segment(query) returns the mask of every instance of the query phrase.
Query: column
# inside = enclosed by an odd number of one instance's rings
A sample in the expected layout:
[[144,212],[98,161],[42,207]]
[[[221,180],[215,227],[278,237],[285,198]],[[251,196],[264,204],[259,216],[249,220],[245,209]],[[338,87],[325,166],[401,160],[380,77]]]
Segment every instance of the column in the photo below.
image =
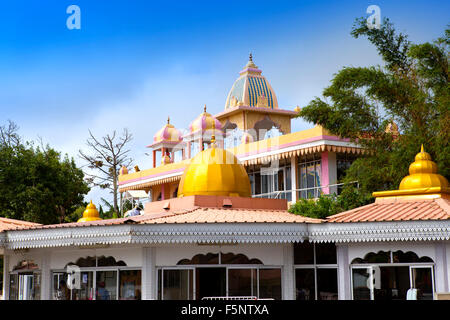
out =
[[142,300],[157,300],[157,284],[156,279],[155,256],[155,248],[142,248],[143,255],[142,276],[142,285],[141,283],[142,291]]
[[436,285],[435,289],[436,293],[449,292],[449,269],[447,264],[447,260],[446,245],[444,242],[437,242],[435,245],[435,254],[436,258],[435,263],[435,285]]
[[337,186],[329,187],[327,186],[337,183],[337,174],[336,157],[336,153],[327,151],[323,151],[321,155],[321,186],[325,187],[321,189],[324,194],[330,194],[337,193]]
[[297,201],[297,191],[294,191],[294,190],[298,189],[297,175],[298,169],[298,159],[296,155],[293,155],[291,158],[291,187],[293,191],[292,191],[292,203],[296,203]]
[[10,260],[9,256],[5,250],[3,257],[3,299],[5,300],[9,300],[9,260]]
[[50,263],[50,252],[46,251],[42,253],[41,258],[41,300],[49,300],[51,299],[51,295],[50,291],[51,287]]
[[350,281],[350,267],[348,259],[348,245],[336,245],[337,249],[338,276],[338,296],[339,300],[352,300],[351,294]]
[[165,184],[162,184],[161,187],[161,200],[165,200]]
[[295,300],[294,276],[294,264],[293,245],[294,244],[290,243],[283,246],[283,258],[282,291],[282,300]]
[[156,166],[156,150],[153,150],[153,168],[157,167]]

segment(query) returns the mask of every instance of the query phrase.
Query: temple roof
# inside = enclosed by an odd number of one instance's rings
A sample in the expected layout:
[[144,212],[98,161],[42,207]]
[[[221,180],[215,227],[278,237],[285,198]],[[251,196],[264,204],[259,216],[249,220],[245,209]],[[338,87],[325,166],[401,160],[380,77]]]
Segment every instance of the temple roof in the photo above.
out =
[[241,72],[237,80],[235,81],[230,90],[225,105],[225,110],[239,106],[262,107],[272,109],[278,109],[278,102],[274,90],[264,76],[262,76],[262,71],[253,63],[252,56],[250,53],[249,61]]
[[42,226],[41,224],[25,221],[0,217],[0,232],[2,232],[8,230],[15,230],[24,228],[29,227],[33,227]]

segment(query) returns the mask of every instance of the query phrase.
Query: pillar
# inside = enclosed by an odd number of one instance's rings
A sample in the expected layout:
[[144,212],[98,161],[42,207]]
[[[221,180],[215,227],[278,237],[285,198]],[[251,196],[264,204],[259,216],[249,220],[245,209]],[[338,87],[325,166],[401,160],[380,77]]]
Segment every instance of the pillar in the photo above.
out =
[[46,251],[42,253],[41,258],[41,300],[51,300],[51,285],[50,264],[50,252]]
[[9,263],[10,259],[5,249],[5,251],[3,257],[3,299],[5,300],[9,300]]
[[291,158],[291,178],[292,198],[292,203],[296,203],[297,201],[297,191],[296,191],[298,188],[297,176],[298,168],[298,159],[296,155],[293,155]]
[[351,290],[350,285],[351,284],[350,277],[350,267],[348,259],[348,245],[344,245],[338,244],[337,246],[336,244],[337,250],[338,276],[338,296],[339,300],[352,300],[351,294]]
[[294,244],[290,243],[283,246],[283,258],[282,291],[282,300],[295,300],[294,273],[294,252],[293,245]]
[[145,248],[144,246],[143,252],[142,281],[141,287],[142,291],[142,300],[157,300],[157,284],[156,279],[155,256],[155,248]]
[[162,184],[161,187],[161,200],[165,200],[165,184]]
[[325,194],[330,194],[337,193],[337,186],[330,187],[328,186],[337,183],[337,174],[336,157],[336,153],[327,151],[323,151],[321,155],[321,183],[322,189],[321,191]]
[[447,258],[446,245],[444,242],[437,242],[435,245],[435,254],[436,258],[435,263],[435,285],[436,285],[435,289],[436,293],[449,292],[449,270],[447,262]]
[[153,168],[157,167],[156,166],[156,150],[153,150]]

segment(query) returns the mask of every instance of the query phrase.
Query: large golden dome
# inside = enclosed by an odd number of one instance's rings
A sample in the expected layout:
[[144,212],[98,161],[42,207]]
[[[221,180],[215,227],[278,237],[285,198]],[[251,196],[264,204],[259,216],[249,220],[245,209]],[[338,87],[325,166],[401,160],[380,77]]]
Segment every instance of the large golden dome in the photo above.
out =
[[251,197],[251,188],[249,179],[245,169],[236,157],[232,153],[220,148],[216,148],[214,142],[211,148],[205,150],[197,154],[191,161],[189,166],[185,169],[179,185],[178,197],[197,195],[232,196]]

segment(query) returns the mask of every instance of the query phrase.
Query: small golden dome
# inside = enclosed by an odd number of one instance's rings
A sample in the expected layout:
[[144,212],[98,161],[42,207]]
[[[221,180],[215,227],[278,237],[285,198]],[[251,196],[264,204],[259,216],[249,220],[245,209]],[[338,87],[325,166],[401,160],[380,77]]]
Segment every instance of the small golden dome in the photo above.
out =
[[251,197],[251,188],[249,179],[246,171],[240,162],[232,153],[220,148],[216,148],[213,142],[212,147],[197,154],[191,161],[189,166],[185,169],[179,185],[178,197],[197,195],[234,196],[247,197]]
[[91,221],[102,220],[99,215],[99,213],[96,207],[92,202],[92,199],[88,205],[87,205],[86,209],[83,213],[83,217],[78,220],[77,222],[86,222]]
[[295,112],[299,113],[301,110],[302,109],[298,106],[297,105],[294,109]]
[[164,155],[161,160],[161,164],[163,165],[167,164],[172,163],[172,161],[168,155]]
[[246,144],[249,143],[254,142],[254,138],[253,137],[250,133],[246,132],[242,135],[241,142],[242,144]]
[[431,159],[431,155],[424,151],[422,144],[421,152],[417,154],[415,158],[415,162],[410,165],[409,170],[410,175],[407,176],[401,181],[399,189],[404,190],[435,187],[448,188],[449,184],[446,178],[439,174],[437,174],[437,165]]
[[123,166],[122,166],[119,171],[119,175],[124,175],[128,174],[128,170],[127,167]]

